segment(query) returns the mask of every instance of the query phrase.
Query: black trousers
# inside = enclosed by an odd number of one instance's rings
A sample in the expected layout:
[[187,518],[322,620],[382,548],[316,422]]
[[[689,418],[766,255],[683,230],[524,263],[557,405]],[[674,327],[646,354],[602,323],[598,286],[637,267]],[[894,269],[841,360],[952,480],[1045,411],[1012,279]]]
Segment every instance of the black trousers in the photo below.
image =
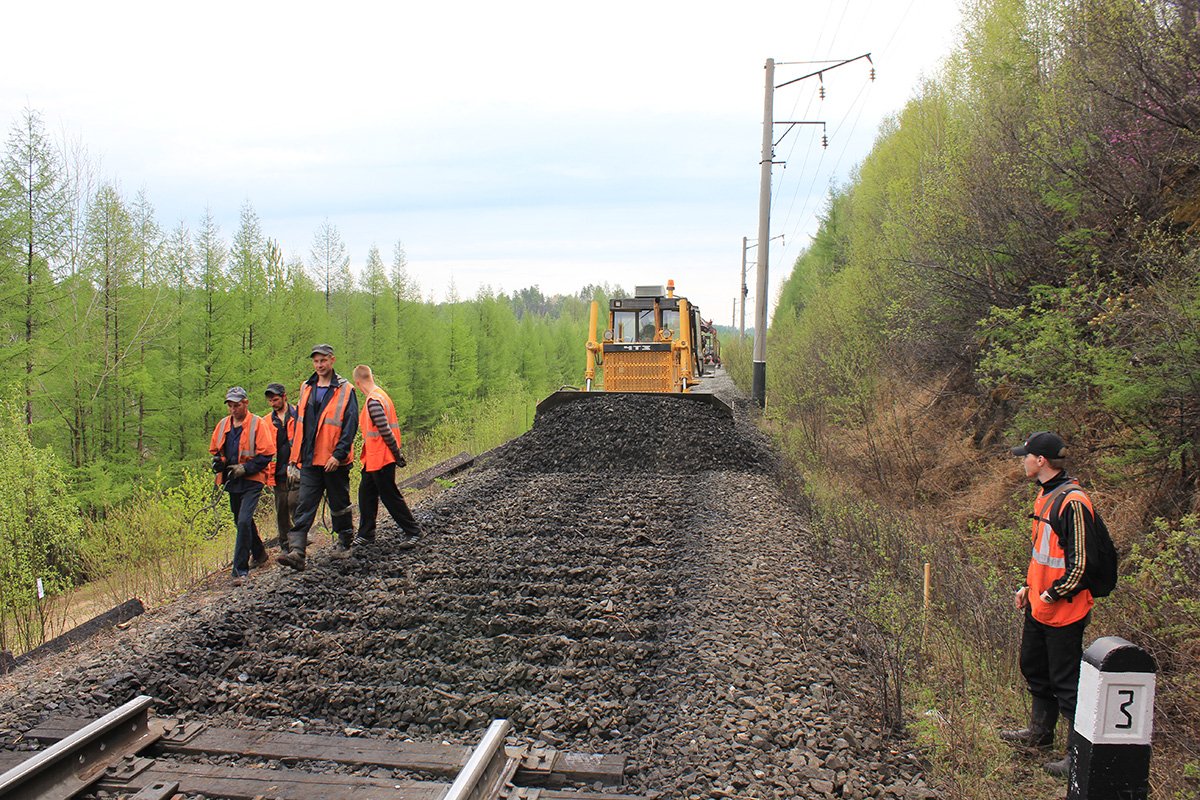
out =
[[257,558],[265,558],[265,548],[255,523],[254,516],[261,494],[263,485],[253,481],[245,492],[229,492],[230,506],[236,522],[236,533],[233,558],[232,572],[235,577],[246,576],[249,571],[249,560],[252,553]]
[[282,478],[277,478],[277,483],[273,489],[275,502],[276,522],[281,547],[285,550],[287,549],[287,534],[292,529],[294,512],[298,503],[299,489],[288,489],[286,475]]
[[347,536],[353,536],[353,520],[349,495],[350,467],[348,465],[327,473],[322,466],[301,468],[301,478],[297,502],[294,512],[291,532],[306,536],[315,519],[322,496],[326,496],[331,516],[333,530],[348,542]]
[[1069,719],[1074,720],[1082,654],[1083,635],[1091,614],[1070,625],[1057,627],[1044,624],[1033,618],[1027,605],[1021,643],[1020,665],[1032,696],[1057,702],[1060,714]]
[[359,491],[358,502],[360,515],[359,528],[359,537],[371,541],[375,539],[378,507],[381,500],[396,524],[407,534],[419,534],[420,528],[400,492],[395,481],[396,463],[391,463],[376,471],[363,471]]

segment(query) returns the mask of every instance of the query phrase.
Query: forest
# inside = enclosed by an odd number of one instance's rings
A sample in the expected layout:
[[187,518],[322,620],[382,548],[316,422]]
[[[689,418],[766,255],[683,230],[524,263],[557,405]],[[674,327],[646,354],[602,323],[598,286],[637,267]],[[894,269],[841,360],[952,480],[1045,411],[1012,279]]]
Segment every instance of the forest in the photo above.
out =
[[[247,388],[255,414],[269,411],[262,394],[268,382],[284,383],[292,399],[312,370],[308,354],[315,343],[332,343],[344,376],[358,363],[369,363],[395,403],[411,463],[465,449],[480,452],[528,429],[535,400],[580,377],[589,303],[620,295],[621,289],[593,284],[570,296],[546,296],[535,286],[507,293],[482,289],[469,299],[449,287],[418,287],[409,274],[403,243],[396,241],[387,257],[373,244],[364,264],[351,267],[347,243],[328,219],[315,231],[309,252],[286,257],[247,200],[232,234],[220,230],[212,209],[167,228],[158,218],[148,194],[124,195],[116,179],[102,177],[82,146],[51,140],[41,115],[32,108],[10,125],[0,170],[0,434],[8,454],[0,471],[0,649],[23,649],[38,642],[53,625],[36,593],[37,580],[51,600],[87,579],[122,577],[118,590],[171,594],[227,556],[220,540],[230,523],[206,469],[208,438],[224,411],[224,391],[235,384]],[[130,567],[170,573],[158,588],[129,580]],[[431,298],[449,289],[444,303]]]
[[[840,558],[860,561],[874,576],[872,597],[863,600],[864,644],[887,668],[880,702],[885,720],[911,725],[927,741],[938,777],[961,797],[1012,796],[1011,786],[1037,786],[993,732],[1022,716],[1025,699],[1015,657],[1020,629],[1010,599],[1028,564],[1028,510],[1034,491],[1007,450],[1036,430],[1058,430],[1070,445],[1069,468],[1094,495],[1122,555],[1121,584],[1095,611],[1086,638],[1118,634],[1150,650],[1159,662],[1153,797],[1196,797],[1200,782],[1200,442],[1200,7],[1195,0],[982,0],[966,4],[964,30],[955,52],[883,129],[851,180],[831,192],[818,234],[790,271],[768,331],[767,418],[797,474],[797,485]],[[726,348],[728,364],[743,385],[749,386],[748,346]],[[924,605],[921,568],[929,562],[933,576],[933,605]]]

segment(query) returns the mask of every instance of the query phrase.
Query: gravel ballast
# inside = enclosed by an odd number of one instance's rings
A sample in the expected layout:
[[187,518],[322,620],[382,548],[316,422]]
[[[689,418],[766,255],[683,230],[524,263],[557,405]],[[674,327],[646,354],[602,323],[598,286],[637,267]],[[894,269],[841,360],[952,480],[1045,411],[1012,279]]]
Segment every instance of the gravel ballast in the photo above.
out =
[[733,420],[702,403],[634,396],[588,398],[547,411],[532,431],[496,450],[476,469],[414,510],[427,533],[415,550],[394,548],[389,519],[379,541],[342,560],[318,551],[303,574],[272,567],[243,586],[183,601],[61,661],[17,670],[0,696],[0,745],[27,748],[21,733],[53,713],[99,715],[141,693],[157,697],[156,713],[241,727],[474,743],[492,718],[509,718],[520,740],[577,752],[625,753],[631,761],[626,791],[676,798],[936,797],[906,744],[883,736],[871,704],[875,671],[857,655],[848,603],[862,589],[856,577],[815,557],[798,509],[780,492],[775,455],[748,419],[748,405],[720,375],[715,386],[736,408]]

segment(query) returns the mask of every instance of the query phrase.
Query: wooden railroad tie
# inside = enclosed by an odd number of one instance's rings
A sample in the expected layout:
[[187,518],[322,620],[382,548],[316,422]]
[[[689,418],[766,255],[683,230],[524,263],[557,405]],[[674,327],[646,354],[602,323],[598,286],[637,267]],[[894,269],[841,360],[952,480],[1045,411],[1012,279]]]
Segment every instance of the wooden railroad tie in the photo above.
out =
[[[89,782],[74,789],[77,794],[86,786],[147,800],[172,798],[175,793],[202,793],[238,799],[321,800],[328,798],[358,798],[370,800],[640,800],[632,795],[582,791],[557,791],[568,782],[616,787],[623,783],[626,758],[620,755],[593,755],[502,745],[509,726],[505,720],[493,721],[479,747],[225,728],[149,717],[147,742],[131,752],[129,747],[106,762],[101,770],[90,769]],[[318,774],[299,769],[266,769],[259,765],[238,767],[159,760],[149,757],[152,753],[194,756],[231,755],[290,763],[320,761],[359,766],[374,766],[457,780],[452,785],[432,780],[400,780],[338,774]],[[34,756],[42,758],[92,724],[90,720],[61,716],[50,718],[26,735],[52,747]],[[0,770],[12,766],[13,756],[27,754],[0,754]],[[0,790],[0,798],[21,797]],[[67,799],[74,793],[60,793],[55,796]]]

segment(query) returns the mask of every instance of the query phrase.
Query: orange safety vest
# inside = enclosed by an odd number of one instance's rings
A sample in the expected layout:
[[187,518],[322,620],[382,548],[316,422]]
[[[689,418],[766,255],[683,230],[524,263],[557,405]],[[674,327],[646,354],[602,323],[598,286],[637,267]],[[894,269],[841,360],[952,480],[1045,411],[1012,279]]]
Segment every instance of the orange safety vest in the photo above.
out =
[[[243,430],[239,442],[238,463],[244,463],[260,454],[269,454],[273,456],[275,452],[274,431],[255,414],[248,414],[242,426]],[[210,454],[215,455],[223,453],[226,437],[233,425],[232,416],[227,416],[217,424],[210,442]],[[265,484],[268,479],[268,468],[255,473],[244,476],[249,480]],[[223,474],[216,474],[216,485],[222,485],[224,481]]]
[[364,471],[373,472],[397,461],[393,455],[371,417],[368,408],[370,400],[378,400],[385,411],[389,426],[399,446],[401,438],[397,415],[392,401],[385,391],[377,387],[371,391],[360,409],[359,426],[364,438],[361,453],[361,459]]
[[[1050,511],[1050,494],[1043,490],[1035,501],[1031,541],[1031,558],[1027,572],[1028,600],[1033,619],[1054,627],[1061,627],[1078,621],[1089,613],[1095,603],[1091,592],[1085,589],[1069,598],[1061,598],[1050,604],[1043,602],[1040,595],[1066,574],[1065,552],[1048,519]],[[1090,513],[1094,513],[1090,498],[1076,486],[1068,490],[1058,508],[1066,509],[1069,503],[1077,500],[1083,503]],[[1087,532],[1078,530],[1080,538],[1076,551],[1077,568],[1082,569],[1082,564],[1086,559],[1085,543],[1082,538]]]
[[[285,435],[289,443],[294,441],[296,417],[292,413],[293,409],[289,406],[285,411],[285,424],[284,429]],[[268,473],[266,484],[269,488],[276,485],[275,473],[277,465],[277,452],[272,458],[271,462],[265,471]],[[263,421],[270,425],[270,430],[274,432],[273,410],[262,416]]]
[[[337,387],[330,387],[333,393],[326,403],[318,420],[313,455],[313,465],[322,467],[332,455],[342,432],[343,420],[353,389],[348,382],[343,379]],[[303,438],[305,416],[308,402],[314,386],[306,381],[302,386],[297,407],[297,417],[292,438],[292,449],[290,463],[301,467],[302,441],[298,442],[295,436],[296,432]],[[343,466],[348,465],[354,460],[352,449],[341,462]]]

